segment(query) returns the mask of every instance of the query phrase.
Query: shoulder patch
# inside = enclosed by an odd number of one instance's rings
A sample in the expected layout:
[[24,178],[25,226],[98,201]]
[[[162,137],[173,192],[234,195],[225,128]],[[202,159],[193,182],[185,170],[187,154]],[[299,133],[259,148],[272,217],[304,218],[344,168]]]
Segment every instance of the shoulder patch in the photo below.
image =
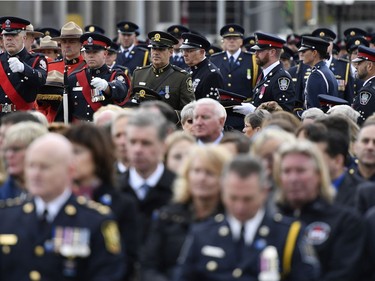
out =
[[194,92],[194,89],[192,79],[190,76],[186,81],[187,85],[187,90],[190,92]]
[[286,77],[282,77],[278,79],[279,90],[280,89],[282,91],[286,91],[288,88],[290,83],[290,79]]
[[363,91],[359,93],[359,100],[361,105],[367,105],[372,96],[371,92]]
[[305,230],[305,234],[306,240],[309,244],[314,245],[320,245],[324,243],[329,237],[330,236],[331,228],[327,223],[318,221],[308,225]]
[[45,60],[43,59],[42,58],[39,62],[39,67],[46,71],[47,71],[47,64]]
[[104,239],[105,244],[107,251],[113,254],[118,254],[122,251],[121,250],[120,236],[117,224],[115,221],[107,221],[103,223],[101,228]]

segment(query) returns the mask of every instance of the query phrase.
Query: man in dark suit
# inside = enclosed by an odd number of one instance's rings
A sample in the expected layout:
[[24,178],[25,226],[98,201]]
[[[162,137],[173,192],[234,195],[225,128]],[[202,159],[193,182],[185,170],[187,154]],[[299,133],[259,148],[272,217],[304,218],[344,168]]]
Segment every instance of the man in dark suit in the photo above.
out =
[[132,75],[133,71],[138,67],[147,65],[149,62],[149,52],[147,49],[140,47],[136,45],[136,37],[138,33],[139,27],[134,23],[127,21],[122,21],[117,24],[118,33],[120,44],[120,52],[117,57],[116,64],[122,66],[129,68],[129,74]]
[[267,187],[265,171],[261,162],[245,154],[237,157],[224,168],[222,186],[222,198],[226,211],[226,215],[221,214],[212,219],[193,227],[181,253],[179,260],[180,267],[176,279],[180,281],[190,280],[221,280],[225,281],[238,280],[279,280],[282,275],[284,280],[317,280],[319,272],[317,260],[309,244],[304,241],[300,222],[295,221],[273,213],[265,207],[267,195]]
[[74,168],[73,157],[73,149],[69,141],[60,135],[51,133],[38,139],[31,144],[26,154],[26,176],[27,188],[32,197],[24,201],[17,199],[10,201],[0,209],[0,216],[2,223],[0,227],[0,242],[2,250],[0,254],[0,280],[16,281],[21,280],[104,280],[122,281],[124,272],[123,252],[117,225],[110,214],[110,209],[106,206],[73,196],[71,188]]
[[161,114],[143,110],[139,110],[128,119],[127,128],[126,127],[128,153],[130,168],[124,173],[124,182],[121,190],[136,199],[140,214],[139,227],[140,238],[142,244],[147,236],[153,212],[168,203],[172,195],[171,187],[175,177],[175,174],[166,168],[162,161],[165,149],[165,141],[168,131],[167,121]]

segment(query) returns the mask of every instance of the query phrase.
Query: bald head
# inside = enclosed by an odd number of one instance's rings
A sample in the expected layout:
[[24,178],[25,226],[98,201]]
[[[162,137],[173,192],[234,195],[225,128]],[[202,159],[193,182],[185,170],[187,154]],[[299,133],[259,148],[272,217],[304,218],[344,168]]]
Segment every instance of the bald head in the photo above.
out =
[[38,196],[46,202],[53,200],[63,193],[66,189],[71,187],[73,167],[73,152],[71,143],[64,136],[54,133],[49,133],[34,141],[28,148],[26,153],[25,168],[26,186],[31,195]]

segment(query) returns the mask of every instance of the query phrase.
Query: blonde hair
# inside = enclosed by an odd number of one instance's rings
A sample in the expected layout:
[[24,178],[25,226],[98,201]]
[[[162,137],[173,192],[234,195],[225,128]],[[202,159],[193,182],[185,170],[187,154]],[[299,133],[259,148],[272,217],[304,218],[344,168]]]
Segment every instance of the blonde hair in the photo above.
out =
[[8,129],[5,135],[4,140],[4,147],[14,143],[20,144],[26,147],[30,145],[33,141],[44,134],[48,133],[48,129],[44,126],[42,124],[30,121],[25,121],[13,125]]
[[165,161],[168,157],[168,154],[171,148],[172,147],[177,143],[180,141],[185,140],[193,144],[196,142],[196,139],[191,135],[183,131],[176,131],[167,136],[166,141],[166,148]]
[[232,158],[230,153],[217,145],[212,144],[203,147],[203,146],[194,145],[185,160],[180,171],[180,175],[175,181],[173,187],[173,201],[177,203],[187,203],[192,200],[192,197],[189,184],[189,173],[193,163],[197,159],[205,165],[207,169],[216,175],[219,179],[223,168],[225,163],[227,163]]
[[[310,141],[304,140],[298,140],[300,141],[288,142],[281,146],[275,156],[274,166],[273,173],[274,179],[278,187],[282,187],[281,186],[281,164],[284,157],[291,154],[301,154],[306,156],[310,158],[314,162],[315,168],[320,177],[319,195],[328,202],[332,203],[335,195],[335,191],[331,184],[331,178],[330,180],[329,170],[324,160],[322,153],[318,147]],[[286,199],[280,188],[278,188],[276,192],[276,200],[281,203],[285,203]]]

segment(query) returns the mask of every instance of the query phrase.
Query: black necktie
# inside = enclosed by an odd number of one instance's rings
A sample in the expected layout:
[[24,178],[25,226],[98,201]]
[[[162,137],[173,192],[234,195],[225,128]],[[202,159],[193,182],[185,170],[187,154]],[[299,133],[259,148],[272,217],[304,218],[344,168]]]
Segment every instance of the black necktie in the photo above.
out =
[[245,245],[246,247],[245,240],[245,226],[243,225],[241,225],[240,235],[238,241],[236,241],[237,255],[238,260],[240,260],[242,259],[242,255],[244,251]]
[[230,56],[229,61],[230,68],[233,68],[234,66],[234,57],[232,56]]
[[39,218],[39,223],[40,229],[42,233],[46,232],[49,228],[48,215],[48,209],[46,208],[43,212]]

